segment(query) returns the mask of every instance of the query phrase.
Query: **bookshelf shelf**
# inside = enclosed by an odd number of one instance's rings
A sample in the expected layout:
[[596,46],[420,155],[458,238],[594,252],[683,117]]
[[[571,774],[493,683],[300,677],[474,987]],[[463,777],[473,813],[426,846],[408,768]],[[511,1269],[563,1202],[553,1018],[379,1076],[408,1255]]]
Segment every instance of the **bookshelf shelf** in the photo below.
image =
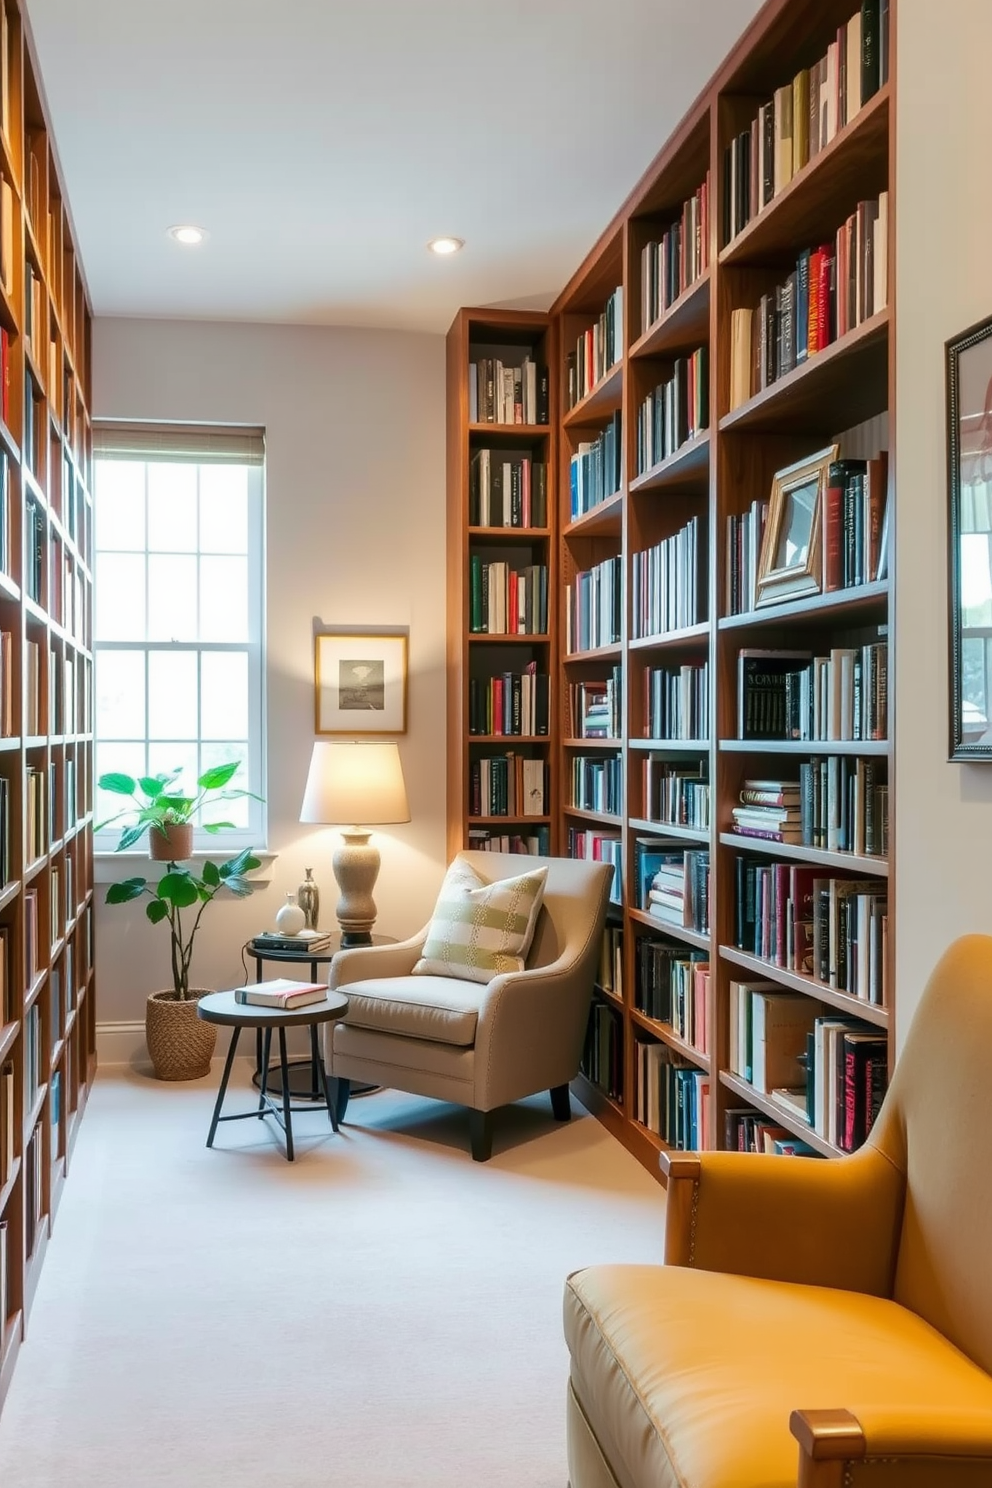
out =
[[622,1012],[624,1008],[623,999],[614,992],[596,983],[595,990],[596,995],[601,998],[616,1010]]
[[804,621],[820,624],[838,619],[855,620],[863,613],[884,613],[889,598],[889,586],[886,579],[840,590],[831,591],[805,599],[786,602],[758,610],[721,618],[717,627],[722,631],[772,627],[783,620]]
[[722,845],[740,850],[836,869],[841,872],[865,873],[877,877],[887,877],[889,872],[888,858],[847,852],[824,850],[798,845],[779,843],[730,832],[722,832],[718,838]]
[[12,1164],[10,1173],[0,1190],[0,1216],[5,1214],[15,1190],[21,1167],[21,1160],[19,1156],[15,1156]]
[[549,824],[552,818],[547,815],[507,815],[467,815],[466,820],[470,826],[482,826],[506,824],[510,823],[519,824]]
[[468,737],[469,743],[473,745],[481,744],[511,747],[518,745],[543,745],[548,743],[548,735],[477,734],[470,733]]
[[885,189],[888,175],[890,88],[885,84],[823,150],[818,152],[720,254],[720,267],[753,263],[786,261],[789,253],[833,237],[840,222],[849,214],[858,199]]
[[548,539],[551,535],[548,528],[524,528],[505,526],[491,526],[485,527],[473,526],[468,529],[468,534],[474,543],[489,541],[502,545],[516,543],[530,545],[538,541]]
[[889,1013],[887,1008],[868,1003],[861,999],[823,983],[814,978],[792,972],[731,946],[721,945],[718,952],[724,960],[745,969],[754,976],[779,982],[784,986],[851,1014],[857,1018],[884,1028],[889,1025]]
[[707,338],[709,329],[711,280],[708,270],[685,290],[666,312],[633,343],[628,354],[631,360],[660,356],[692,347]]
[[632,1023],[643,1030],[653,1034],[683,1057],[689,1060],[709,1074],[711,1067],[709,1056],[683,1040],[670,1025],[659,1022],[633,1007],[630,1011],[630,1018]]
[[806,433],[820,432],[824,435],[859,424],[886,410],[888,399],[888,336],[890,313],[887,307],[721,418],[719,424],[720,432],[743,431],[786,434],[799,427]]
[[719,1083],[742,1101],[760,1112],[808,1144],[822,1156],[831,1157],[840,1155],[840,1150],[818,1135],[810,1126],[791,1110],[756,1089],[753,1085],[728,1071],[720,1070]]
[[702,479],[704,484],[710,456],[710,430],[705,430],[679,448],[675,453],[643,473],[631,478],[630,491],[633,495],[684,485],[694,477]]
[[[862,728],[882,727],[882,677],[891,708],[897,673],[889,647],[895,583],[875,582],[730,615],[728,593],[749,593],[757,525],[778,471],[831,445],[869,474],[867,535],[898,495],[894,450],[895,329],[897,325],[894,54],[873,97],[807,162],[802,140],[771,146],[792,151],[788,184],[724,247],[727,218],[746,215],[751,125],[782,122],[764,111],[779,89],[820,100],[826,130],[839,103],[822,95],[828,47],[848,45],[838,32],[860,11],[859,0],[832,0],[828,8],[769,0],[543,316],[463,310],[449,339],[449,572],[465,561],[461,503],[469,453],[492,428],[463,426],[469,333],[450,355],[465,318],[478,317],[490,346],[530,343],[549,364],[551,427],[542,443],[533,433],[508,432],[507,447],[547,452],[548,532],[532,544],[549,573],[549,636],[530,645],[551,676],[552,720],[547,749],[551,851],[603,855],[618,872],[603,951],[622,996],[597,996],[584,1069],[595,1069],[604,1090],[582,1073],[574,1084],[578,1097],[651,1172],[661,1150],[730,1140],[724,1114],[735,1103],[769,1115],[828,1156],[836,1152],[741,1081],[716,1075],[730,1043],[730,984],[750,977],[811,999],[810,1023],[821,1007],[883,1032],[894,1054],[894,879],[889,860],[770,842],[728,830],[751,778],[789,785],[810,760],[823,769],[802,773],[822,814],[824,782],[881,832],[895,811],[892,740],[738,739],[739,652],[804,649],[841,667],[846,686],[862,678]],[[784,864],[793,924],[808,920],[807,884],[815,876],[863,880],[873,936],[886,933],[884,1008],[720,944],[734,937],[741,880],[768,874],[773,863]],[[707,1062],[636,1009],[651,1005],[638,978],[671,975],[679,996],[705,997]],[[596,761],[621,756],[624,792],[614,816],[573,807],[572,771],[583,753]],[[823,289],[833,324],[850,325],[884,281],[886,306],[795,367],[793,335]],[[670,1052],[677,1088],[698,1080],[680,1109],[690,1128],[671,1123],[659,1087],[639,1092],[645,1040]],[[579,685],[619,720],[618,738],[584,740],[572,733]],[[686,917],[701,933],[640,910],[651,852],[663,902],[678,915],[679,862]],[[837,269],[884,245],[888,257],[867,301]],[[564,391],[616,350],[621,305],[624,355],[581,401],[566,411]],[[449,693],[486,667],[458,628],[449,657]],[[619,485],[619,493],[572,521],[571,460],[579,455],[583,491]],[[707,615],[700,623],[643,638],[631,634],[645,612],[657,617]],[[729,410],[730,387],[754,385],[754,356],[763,353],[767,388]],[[708,831],[656,823],[651,812],[698,820],[699,790],[708,792]],[[622,637],[616,643],[566,654],[567,635]],[[639,452],[681,442],[673,455],[640,473]],[[835,259],[830,273],[805,276],[805,252]],[[642,320],[693,273],[698,275],[650,326]],[[449,734],[449,759],[468,755],[461,726]],[[457,785],[453,843],[465,827],[462,787]],[[649,1119],[671,1142],[646,1129],[644,1097],[660,1103]],[[872,939],[871,985],[878,984],[880,941]],[[756,343],[742,356],[747,310]],[[760,685],[778,707],[779,695],[766,677]],[[875,571],[857,552],[858,572]]]
[[547,424],[528,424],[518,423],[510,424],[485,422],[483,423],[472,423],[467,426],[467,434],[472,437],[483,436],[512,444],[522,440],[530,442],[549,437],[552,431]]
[[533,645],[549,643],[549,635],[545,633],[494,633],[466,632],[469,642],[478,644],[483,643],[502,645],[512,644]]
[[569,523],[563,530],[563,537],[588,537],[606,533],[619,534],[621,529],[624,497],[623,490],[613,494]]
[[20,1030],[18,1022],[9,1022],[0,1029],[0,1063],[6,1060],[16,1041]]
[[629,651],[634,652],[650,652],[670,648],[676,648],[708,641],[710,632],[710,624],[708,620],[692,626],[651,636],[632,639],[629,643]]
[[607,417],[620,407],[623,387],[623,361],[613,366],[597,384],[564,415],[562,422],[563,428],[570,429],[596,423]]

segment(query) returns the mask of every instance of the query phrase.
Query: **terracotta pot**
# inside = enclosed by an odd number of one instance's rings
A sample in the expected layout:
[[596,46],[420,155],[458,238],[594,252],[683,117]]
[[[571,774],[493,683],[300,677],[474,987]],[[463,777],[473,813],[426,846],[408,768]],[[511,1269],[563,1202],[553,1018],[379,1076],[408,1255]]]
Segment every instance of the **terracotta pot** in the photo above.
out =
[[173,1081],[197,1079],[208,1074],[216,1042],[217,1026],[197,1017],[197,1001],[210,989],[190,989],[188,999],[180,1001],[173,990],[152,992],[147,998],[145,1024],[147,1045],[157,1079]]
[[191,858],[193,850],[193,827],[191,823],[180,824],[172,822],[161,827],[153,826],[149,827],[149,855],[152,860],[168,862],[180,862]]

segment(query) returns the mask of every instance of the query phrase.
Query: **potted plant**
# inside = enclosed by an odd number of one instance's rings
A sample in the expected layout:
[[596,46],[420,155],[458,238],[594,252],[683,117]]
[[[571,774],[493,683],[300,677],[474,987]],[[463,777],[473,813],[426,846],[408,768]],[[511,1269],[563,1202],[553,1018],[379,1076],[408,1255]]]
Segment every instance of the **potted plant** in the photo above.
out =
[[[111,772],[98,777],[99,789],[128,798],[130,805],[97,826],[98,831],[125,819],[116,851],[127,851],[148,832],[149,855],[153,860],[173,863],[188,860],[192,856],[193,823],[204,805],[248,797],[259,798],[246,790],[226,788],[240,765],[234,762],[211,768],[199,777],[195,795],[180,794],[172,790],[182,771],[135,778],[123,773]],[[222,821],[200,821],[203,831],[217,833],[232,827],[232,822]]]
[[[190,986],[190,970],[195,940],[204,911],[222,887],[241,898],[252,891],[246,875],[261,864],[249,848],[222,862],[205,861],[193,868],[179,865],[192,855],[193,817],[205,803],[249,796],[252,792],[226,789],[239,766],[237,762],[214,767],[199,777],[195,796],[178,795],[173,789],[181,771],[137,779],[121,774],[105,774],[98,780],[101,788],[129,798],[133,804],[103,826],[128,817],[115,850],[127,851],[148,831],[151,858],[167,861],[167,869],[157,881],[135,875],[108,887],[106,904],[126,904],[146,896],[145,915],[151,924],[169,924],[172,987],[147,995],[145,1020],[146,1040],[156,1075],[165,1080],[195,1079],[208,1073],[216,1041],[216,1026],[197,1017],[196,1003],[209,989]],[[233,826],[229,821],[201,823],[206,831],[218,833]],[[177,827],[184,829],[178,842],[173,834]]]
[[173,862],[156,884],[143,877],[132,877],[110,886],[106,896],[106,904],[125,904],[147,895],[146,915],[151,924],[169,922],[173,987],[149,994],[146,1003],[146,1040],[157,1078],[168,1080],[196,1079],[208,1073],[216,1039],[216,1026],[196,1017],[196,1001],[210,989],[190,987],[190,967],[195,939],[204,910],[223,886],[239,897],[246,897],[251,890],[246,874],[261,864],[249,848],[221,863],[205,860],[198,874]]

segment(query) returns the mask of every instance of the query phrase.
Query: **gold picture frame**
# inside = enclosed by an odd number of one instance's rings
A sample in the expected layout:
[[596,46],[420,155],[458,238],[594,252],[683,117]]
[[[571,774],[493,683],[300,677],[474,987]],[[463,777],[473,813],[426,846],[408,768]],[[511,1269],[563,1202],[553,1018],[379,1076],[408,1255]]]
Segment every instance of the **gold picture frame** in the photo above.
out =
[[776,472],[770,493],[768,517],[763,536],[756,582],[756,607],[764,607],[821,593],[821,551],[824,503],[829,467],[839,456],[839,447],[835,444]]
[[320,735],[344,735],[355,738],[406,733],[407,723],[407,682],[408,636],[406,631],[338,630],[318,633],[315,637],[315,734]]

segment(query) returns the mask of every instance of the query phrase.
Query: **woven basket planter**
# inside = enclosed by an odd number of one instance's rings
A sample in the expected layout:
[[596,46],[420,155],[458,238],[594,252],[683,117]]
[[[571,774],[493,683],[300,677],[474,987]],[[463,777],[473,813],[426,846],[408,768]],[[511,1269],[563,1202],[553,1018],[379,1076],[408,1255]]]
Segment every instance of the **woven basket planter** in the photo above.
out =
[[190,989],[188,1000],[178,1001],[173,990],[153,992],[147,997],[145,1024],[147,1045],[157,1079],[169,1081],[191,1080],[208,1075],[216,1042],[217,1026],[197,1017],[197,1003],[210,989]]

